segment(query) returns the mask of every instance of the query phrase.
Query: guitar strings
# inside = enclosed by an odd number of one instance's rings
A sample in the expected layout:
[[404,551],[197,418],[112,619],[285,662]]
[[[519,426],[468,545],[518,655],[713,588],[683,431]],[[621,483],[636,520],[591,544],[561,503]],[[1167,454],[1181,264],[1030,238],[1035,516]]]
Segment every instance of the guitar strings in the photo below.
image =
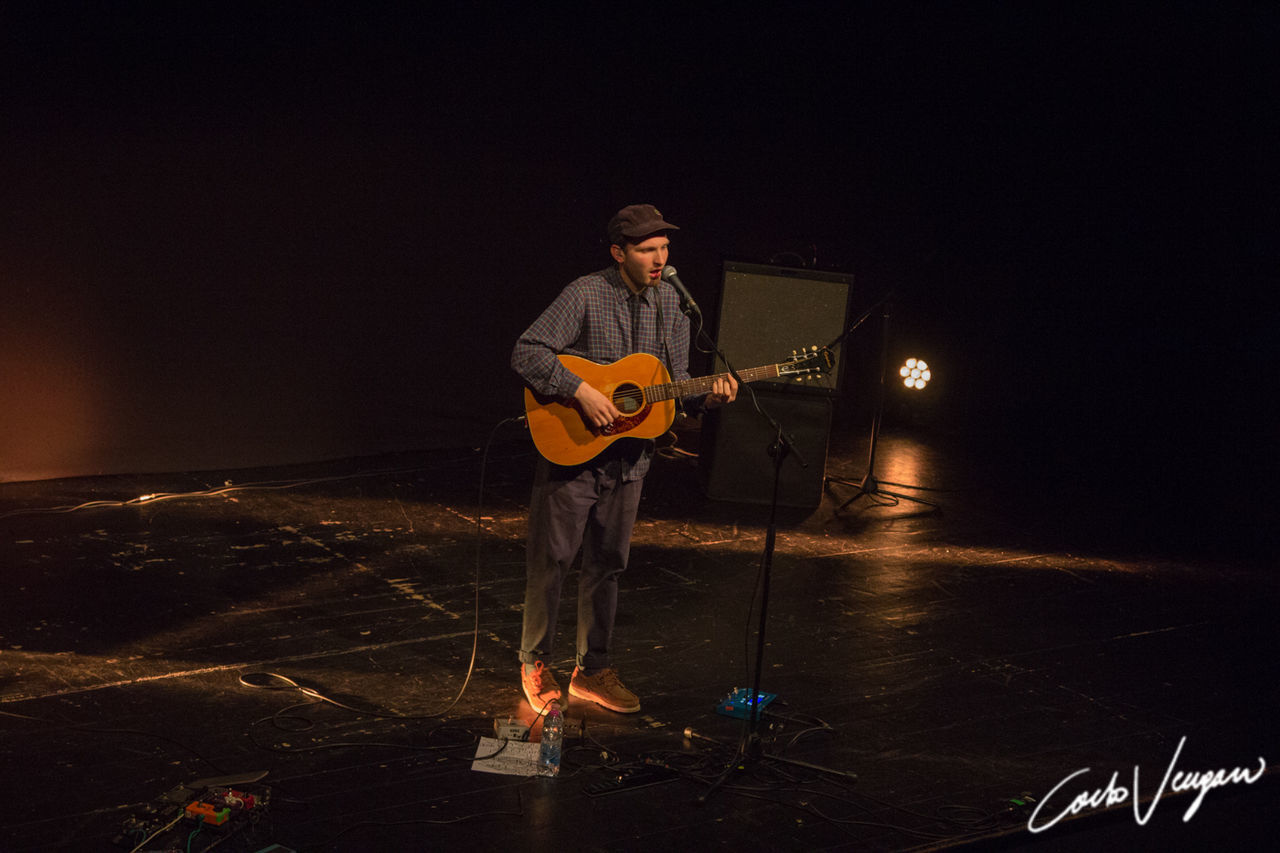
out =
[[643,388],[632,388],[615,392],[614,399],[618,402],[625,401],[629,402],[637,409],[646,402]]
[[[625,403],[632,407],[625,410],[634,413],[648,403],[709,389],[713,380],[729,374],[717,374],[712,376],[700,377],[643,387],[632,385],[614,391],[613,398],[616,403]],[[742,378],[747,381],[784,375],[780,367],[789,366],[786,375],[802,377],[808,374],[820,374],[822,369],[809,366],[819,360],[820,352],[825,354],[825,350],[820,351],[815,347],[812,353],[793,356],[789,364],[785,363],[748,369],[741,372]]]

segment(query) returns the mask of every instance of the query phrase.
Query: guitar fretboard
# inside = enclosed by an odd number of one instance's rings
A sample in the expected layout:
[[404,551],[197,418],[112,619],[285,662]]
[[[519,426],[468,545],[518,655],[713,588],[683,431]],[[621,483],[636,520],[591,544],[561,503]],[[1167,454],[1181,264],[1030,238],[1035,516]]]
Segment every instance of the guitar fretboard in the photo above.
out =
[[[675,382],[644,387],[644,395],[646,403],[686,397],[709,392],[717,379],[727,377],[727,372]],[[779,365],[773,364],[739,371],[739,375],[745,382],[751,382],[779,377]]]

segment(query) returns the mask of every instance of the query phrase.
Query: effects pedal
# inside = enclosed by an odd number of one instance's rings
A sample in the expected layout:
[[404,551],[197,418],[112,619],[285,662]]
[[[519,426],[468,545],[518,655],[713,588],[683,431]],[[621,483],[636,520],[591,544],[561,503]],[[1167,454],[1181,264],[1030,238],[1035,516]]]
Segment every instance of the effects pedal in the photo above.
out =
[[[716,707],[717,713],[740,719],[749,719],[752,713],[752,705],[750,700],[751,690],[747,688],[734,688]],[[758,713],[763,713],[764,708],[777,698],[777,694],[760,691],[757,695],[757,701]]]
[[583,792],[589,796],[594,797],[626,790],[645,787],[671,781],[680,777],[676,770],[662,765],[647,763],[643,766],[630,768],[617,773],[613,777],[586,783],[582,787]]

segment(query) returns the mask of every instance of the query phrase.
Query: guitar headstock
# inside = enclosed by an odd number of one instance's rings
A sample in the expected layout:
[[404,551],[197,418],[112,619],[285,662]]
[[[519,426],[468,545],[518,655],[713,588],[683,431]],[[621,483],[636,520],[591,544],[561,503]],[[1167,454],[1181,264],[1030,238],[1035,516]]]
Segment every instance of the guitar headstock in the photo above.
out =
[[824,372],[830,371],[834,364],[834,357],[829,347],[819,347],[815,345],[798,351],[794,350],[789,358],[778,365],[779,377],[792,377],[802,380],[820,378]]

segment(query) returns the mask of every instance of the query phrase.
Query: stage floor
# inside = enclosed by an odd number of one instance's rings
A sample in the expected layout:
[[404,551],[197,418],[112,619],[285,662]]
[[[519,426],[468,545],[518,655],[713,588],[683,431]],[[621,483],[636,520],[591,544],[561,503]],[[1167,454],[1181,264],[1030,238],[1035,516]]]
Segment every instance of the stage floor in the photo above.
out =
[[[4,768],[0,850],[208,849],[253,850],[583,849],[902,850],[960,847],[1057,849],[1248,848],[1275,834],[1276,783],[1258,767],[1280,760],[1276,666],[1278,578],[1262,549],[1239,548],[1242,524],[1204,514],[1163,489],[1118,487],[1114,470],[1053,478],[1002,444],[901,425],[880,436],[875,473],[880,487],[933,503],[856,493],[870,449],[863,430],[835,429],[820,504],[778,512],[759,685],[777,696],[754,725],[716,711],[731,690],[754,683],[768,506],[706,499],[695,458],[678,451],[659,460],[649,481],[621,594],[615,662],[644,705],[634,716],[569,701],[563,773],[553,779],[526,775],[516,745],[490,759],[495,720],[535,721],[519,690],[517,655],[523,591],[523,539],[534,450],[516,426],[498,430],[492,444],[268,470],[92,478],[0,485],[0,564],[5,568],[0,641],[0,752]],[[148,840],[210,783],[258,797],[220,828],[181,821]],[[562,609],[556,669],[565,684],[572,667],[572,583]],[[1226,770],[1186,822],[1207,775]],[[657,767],[655,785],[631,785]]]

